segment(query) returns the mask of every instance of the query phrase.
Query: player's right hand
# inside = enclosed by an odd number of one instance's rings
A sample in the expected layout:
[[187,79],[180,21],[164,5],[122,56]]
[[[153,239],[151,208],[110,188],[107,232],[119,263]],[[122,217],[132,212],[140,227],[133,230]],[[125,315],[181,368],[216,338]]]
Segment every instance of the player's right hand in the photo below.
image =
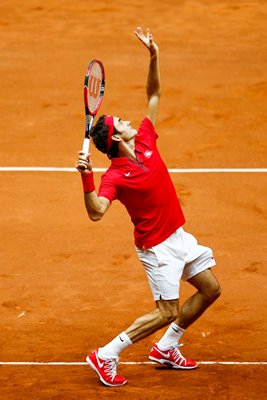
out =
[[78,160],[76,164],[76,169],[81,173],[88,173],[92,171],[92,162],[90,158],[90,153],[88,154],[86,154],[82,151],[80,151]]

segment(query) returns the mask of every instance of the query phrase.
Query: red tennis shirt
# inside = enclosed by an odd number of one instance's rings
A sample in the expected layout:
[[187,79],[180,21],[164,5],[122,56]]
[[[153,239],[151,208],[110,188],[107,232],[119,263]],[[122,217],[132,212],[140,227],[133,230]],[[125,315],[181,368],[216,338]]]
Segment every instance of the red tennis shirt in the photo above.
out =
[[125,206],[129,214],[134,225],[134,235],[136,248],[147,249],[160,243],[166,239],[186,222],[173,184],[166,166],[161,157],[157,148],[156,143],[158,136],[151,121],[146,116],[141,124],[135,139],[135,152],[137,161],[127,157],[113,158],[111,161],[111,165],[102,178],[99,190],[99,196],[103,196],[111,202],[117,199]]

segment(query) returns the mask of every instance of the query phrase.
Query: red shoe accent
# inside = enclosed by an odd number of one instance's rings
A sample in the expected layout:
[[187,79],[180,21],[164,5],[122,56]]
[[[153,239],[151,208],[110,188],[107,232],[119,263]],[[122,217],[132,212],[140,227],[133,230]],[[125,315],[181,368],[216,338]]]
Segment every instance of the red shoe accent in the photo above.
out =
[[188,360],[182,356],[178,347],[178,345],[174,346],[167,350],[160,350],[157,345],[155,343],[151,350],[149,355],[149,359],[158,363],[172,366],[172,368],[177,369],[192,369],[197,368],[198,364],[194,361],[192,360]]
[[99,376],[101,382],[107,386],[120,386],[126,384],[127,380],[123,376],[117,375],[117,370],[118,358],[109,358],[103,361],[98,355],[98,349],[86,357],[86,360],[89,365]]

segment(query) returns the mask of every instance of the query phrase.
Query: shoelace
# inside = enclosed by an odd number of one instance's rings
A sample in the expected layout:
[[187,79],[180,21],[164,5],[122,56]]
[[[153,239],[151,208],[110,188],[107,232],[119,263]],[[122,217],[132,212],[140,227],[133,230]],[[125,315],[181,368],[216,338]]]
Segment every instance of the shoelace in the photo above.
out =
[[105,363],[104,370],[108,377],[109,376],[110,376],[112,380],[113,380],[117,373],[117,369],[118,359],[114,358],[110,358],[106,360],[105,359]]
[[183,357],[179,349],[182,345],[183,344],[179,344],[181,345],[173,346],[171,350],[174,357],[174,362],[179,364],[180,366],[182,363],[186,363],[186,361],[185,357]]

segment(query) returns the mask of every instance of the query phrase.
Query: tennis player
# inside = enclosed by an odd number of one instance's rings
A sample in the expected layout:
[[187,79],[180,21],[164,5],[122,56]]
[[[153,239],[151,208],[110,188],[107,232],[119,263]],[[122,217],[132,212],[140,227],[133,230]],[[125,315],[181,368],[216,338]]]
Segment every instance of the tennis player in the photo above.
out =
[[[136,250],[146,272],[156,305],[154,310],[138,318],[124,331],[107,344],[93,351],[86,359],[91,368],[98,374],[101,381],[108,386],[118,386],[126,384],[127,380],[116,372],[120,352],[129,346],[168,325],[168,327],[162,338],[151,349],[149,359],[161,364],[165,364],[175,369],[191,370],[197,367],[197,362],[186,358],[181,353],[179,347],[180,340],[185,331],[220,295],[220,286],[211,269],[215,264],[212,249],[198,244],[197,240],[183,229],[185,219],[170,176],[157,148],[157,135],[155,125],[160,95],[159,51],[149,31],[145,34],[138,27],[134,34],[149,50],[150,62],[146,89],[148,100],[148,111],[137,132],[129,122],[116,116],[105,115],[100,117],[92,131],[91,136],[97,149],[108,155],[111,165],[102,178],[98,193],[96,194],[90,155],[80,152],[76,167],[81,174],[86,208],[90,219],[95,222],[101,220],[114,200],[118,199],[126,208],[134,225],[134,235]],[[179,308],[179,292],[181,279],[185,280],[196,288],[196,292]]]

